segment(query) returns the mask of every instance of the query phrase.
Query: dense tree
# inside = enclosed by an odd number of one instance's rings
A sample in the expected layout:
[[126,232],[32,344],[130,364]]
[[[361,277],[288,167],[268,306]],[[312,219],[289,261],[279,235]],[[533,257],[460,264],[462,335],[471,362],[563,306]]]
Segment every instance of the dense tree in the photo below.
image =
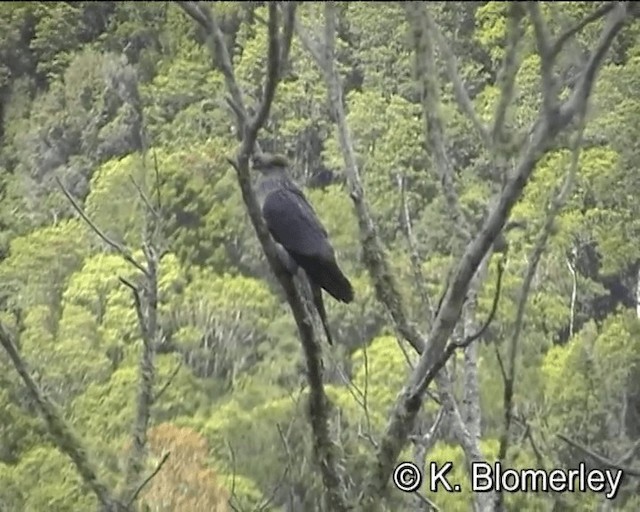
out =
[[[206,511],[215,510],[430,510],[429,502],[443,510],[637,510],[640,467],[640,283],[639,224],[640,53],[638,7],[632,2],[554,3],[476,2],[398,3],[244,3],[21,2],[0,4],[0,389],[0,510]],[[292,175],[318,214],[356,294],[352,304],[326,303],[334,346],[329,348],[296,283],[282,276],[270,255],[270,239],[254,214],[247,160],[256,142],[264,152],[283,153],[291,162]],[[400,461],[454,463],[451,479],[467,479],[469,461],[498,461],[515,468],[621,467],[628,473],[615,500],[593,493],[489,493],[397,492],[389,481],[391,469]]]

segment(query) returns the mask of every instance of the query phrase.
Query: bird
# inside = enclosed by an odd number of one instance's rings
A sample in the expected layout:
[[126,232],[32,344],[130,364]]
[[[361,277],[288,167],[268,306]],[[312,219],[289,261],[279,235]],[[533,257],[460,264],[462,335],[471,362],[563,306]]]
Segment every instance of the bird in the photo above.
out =
[[292,180],[289,175],[290,164],[286,157],[278,154],[261,153],[254,154],[251,163],[253,169],[259,172],[256,189],[256,194],[263,218],[271,235],[275,242],[278,255],[287,271],[295,275],[299,267],[303,269],[309,282],[314,303],[319,315],[329,344],[333,346],[333,341],[328,325],[322,290],[326,292],[339,302],[348,304],[354,300],[353,286],[338,264],[335,252],[328,237],[328,233],[302,191]]

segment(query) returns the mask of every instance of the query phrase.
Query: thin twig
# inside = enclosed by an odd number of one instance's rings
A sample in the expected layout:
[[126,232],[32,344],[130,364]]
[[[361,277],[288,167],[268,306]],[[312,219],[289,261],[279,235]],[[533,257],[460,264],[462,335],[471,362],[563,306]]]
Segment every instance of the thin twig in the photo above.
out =
[[557,437],[571,446],[579,450],[593,459],[597,462],[612,469],[620,470],[624,475],[637,477],[640,478],[640,470],[632,467],[624,466],[615,463],[603,455],[597,453],[589,448],[574,440],[573,440],[566,436],[561,434],[557,434]]
[[154,469],[141,483],[134,492],[129,501],[126,507],[130,507],[136,500],[140,493],[144,488],[159,472],[163,466],[170,456],[171,452],[166,452],[161,459]]
[[165,383],[156,394],[153,399],[154,403],[158,401],[164,393],[169,387],[181,368],[182,368],[183,362],[179,361],[175,368],[167,379]]
[[484,142],[487,149],[491,149],[491,138],[487,127],[482,122],[478,116],[460,75],[455,56],[452,51],[449,44],[431,15],[429,9],[425,9],[425,14],[426,22],[430,32],[434,34],[443,57],[444,57],[448,75],[453,86],[455,97],[461,110],[469,119],[476,130],[481,140]]
[[501,295],[502,279],[504,271],[504,258],[500,258],[498,262],[498,268],[496,282],[496,287],[490,313],[482,326],[476,333],[469,335],[461,342],[457,344],[458,348],[463,348],[469,346],[474,341],[480,338],[486,331],[494,320],[498,307]]
[[236,459],[235,452],[231,444],[227,441],[227,447],[230,453],[231,464],[232,470],[232,480],[229,498],[228,501],[229,506],[236,512],[240,512],[238,509],[233,502],[236,498],[235,491],[236,493]]
[[124,259],[146,275],[147,275],[147,270],[144,266],[134,259],[129,250],[125,247],[109,237],[91,220],[63,184],[58,177],[55,177],[56,182],[75,210],[93,231],[108,245],[121,254]]
[[400,193],[402,214],[405,234],[409,248],[412,270],[414,277],[414,284],[418,291],[422,304],[429,312],[432,320],[435,315],[435,311],[426,288],[425,279],[422,271],[421,262],[423,261],[419,253],[416,240],[413,232],[412,221],[407,198],[406,189],[406,180],[404,175],[398,173],[398,186]]

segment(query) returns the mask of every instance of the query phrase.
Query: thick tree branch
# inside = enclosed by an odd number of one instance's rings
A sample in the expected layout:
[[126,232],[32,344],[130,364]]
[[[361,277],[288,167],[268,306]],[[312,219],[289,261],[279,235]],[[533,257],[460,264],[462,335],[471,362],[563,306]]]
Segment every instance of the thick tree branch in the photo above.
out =
[[240,145],[231,163],[236,171],[243,198],[253,225],[271,268],[284,289],[297,325],[306,360],[309,385],[309,415],[314,437],[315,449],[331,509],[338,511],[347,510],[346,491],[339,468],[345,466],[339,460],[329,429],[329,401],[324,390],[320,347],[314,335],[312,320],[292,279],[280,260],[259,208],[251,182],[249,167],[249,159],[254,150],[258,133],[269,114],[279,76],[281,48],[278,39],[278,15],[276,2],[269,3],[269,45],[268,66],[263,96],[254,119],[248,119],[239,86],[236,81],[230,58],[217,22],[206,5],[195,5],[191,2],[178,2],[185,12],[201,25],[213,42],[215,55],[222,66],[227,86],[237,108],[236,114],[240,116],[244,128]]
[[520,65],[520,61],[518,57],[519,45],[525,32],[521,22],[523,15],[523,7],[519,4],[514,2],[509,5],[509,11],[507,23],[507,37],[505,55],[498,77],[500,86],[500,95],[495,114],[491,131],[493,143],[493,147],[499,147],[504,140],[505,136],[505,123],[508,109],[511,104],[513,99],[516,76]]
[[133,500],[140,488],[139,482],[145,463],[145,449],[147,441],[147,431],[152,407],[154,402],[153,391],[155,380],[155,358],[157,346],[162,342],[162,332],[158,325],[158,267],[159,263],[156,250],[150,245],[144,249],[146,259],[147,273],[143,287],[143,299],[137,289],[132,290],[142,338],[142,351],[139,362],[139,382],[136,403],[135,415],[132,427],[132,445],[127,462],[125,473],[125,496]]
[[[441,178],[441,187],[449,207],[452,227],[459,233],[458,244],[451,249],[454,254],[460,252],[460,245],[464,246],[469,242],[474,226],[463,213],[453,179],[454,173],[445,142],[445,132],[446,124],[442,114],[439,77],[432,40],[439,40],[437,26],[430,14],[429,9],[424,3],[410,4],[407,5],[407,14],[413,29],[417,81],[421,84],[422,111],[426,121],[425,133],[430,153],[434,155],[434,164]],[[490,255],[487,253],[470,284],[464,311],[464,341],[456,346],[464,348],[464,374],[463,412],[461,413],[446,374],[438,375],[437,382],[444,403],[448,403],[456,436],[469,463],[484,460],[479,444],[481,433],[481,416],[477,356],[477,347],[471,343],[480,336],[491,322],[497,309],[503,268],[501,263],[498,273],[498,284],[493,308],[485,325],[474,334],[468,333],[476,329],[476,296],[484,281]],[[488,150],[492,151],[491,142],[488,131],[479,123],[465,89],[458,75],[454,57],[450,53],[445,58],[449,74],[453,82],[457,100],[461,108],[473,122]],[[485,511],[493,499],[489,493],[474,494],[474,508]],[[456,347],[452,343],[445,354],[444,362]],[[440,36],[440,47],[447,49],[445,40]]]
[[22,358],[11,336],[0,322],[0,343],[10,358],[14,367],[28,390],[47,426],[48,431],[59,450],[64,453],[71,459],[83,481],[96,496],[101,505],[104,512],[123,512],[127,509],[113,496],[106,484],[99,478],[97,470],[81,440],[73,431],[53,402],[49,400],[31,376],[26,363]]
[[452,225],[458,232],[460,236],[459,242],[465,242],[471,235],[468,230],[468,222],[461,209],[455,187],[453,169],[447,154],[444,138],[444,128],[440,111],[441,105],[439,84],[437,80],[438,72],[435,62],[435,54],[428,27],[428,17],[426,5],[422,2],[409,2],[406,7],[408,19],[412,26],[415,50],[415,58],[417,79],[420,85],[422,109],[426,125],[425,132],[429,146],[433,154],[433,160],[439,176],[442,189],[450,211]]
[[442,355],[446,352],[447,342],[460,316],[469,285],[481,262],[504,226],[513,207],[520,197],[537,163],[560,131],[567,127],[574,117],[588,101],[596,74],[613,40],[625,24],[626,6],[618,6],[612,13],[572,96],[561,106],[559,114],[549,118],[542,111],[531,130],[531,136],[520,151],[519,161],[512,175],[508,178],[496,203],[487,216],[479,232],[466,248],[456,267],[429,335],[427,347],[395,405],[377,454],[377,462],[366,484],[365,501],[370,503],[385,487],[394,464],[413,427],[426,390],[435,375],[436,366],[442,363]]
[[333,2],[325,2],[325,32],[324,51],[312,40],[307,31],[298,21],[296,25],[296,33],[303,45],[313,57],[326,80],[330,98],[330,104],[337,122],[339,141],[345,162],[345,169],[351,198],[357,215],[364,256],[364,261],[375,289],[377,298],[384,306],[398,331],[418,353],[422,353],[425,345],[423,336],[409,320],[406,315],[401,294],[399,292],[384,253],[375,224],[369,210],[364,191],[354,151],[343,105],[343,92],[340,78],[335,69],[334,45],[335,35],[335,7]]
[[294,1],[282,2],[282,8],[284,16],[282,41],[280,47],[280,55],[279,60],[280,64],[279,73],[279,78],[282,79],[289,63],[289,55],[294,31],[297,5],[297,2]]
[[560,117],[573,116],[583,110],[591,95],[592,89],[594,85],[596,76],[613,41],[622,28],[628,21],[630,15],[636,15],[637,5],[630,5],[633,3],[617,3],[609,16],[595,48],[592,52],[588,61],[571,96],[560,109]]
[[564,31],[557,39],[549,49],[548,57],[555,60],[555,59],[562,50],[566,42],[588,25],[598,20],[607,14],[616,6],[615,2],[607,1],[590,15],[585,17],[581,21]]
[[[513,399],[516,381],[518,349],[522,331],[525,313],[532,282],[537,270],[539,262],[546,248],[554,226],[557,216],[569,197],[578,171],[579,159],[586,120],[586,111],[580,112],[579,127],[574,144],[570,166],[560,190],[553,199],[547,213],[546,219],[534,247],[520,291],[514,327],[509,347],[508,366],[504,372],[504,386],[503,401],[504,423],[500,438],[498,461],[503,462],[506,458],[513,415]],[[497,492],[496,497],[496,510],[503,510],[503,493]]]
[[542,86],[542,98],[547,117],[554,116],[553,112],[556,107],[557,99],[557,94],[553,76],[553,68],[555,61],[551,56],[551,47],[549,30],[538,3],[534,2],[528,2],[527,7],[533,25],[537,48],[540,59],[540,66]]

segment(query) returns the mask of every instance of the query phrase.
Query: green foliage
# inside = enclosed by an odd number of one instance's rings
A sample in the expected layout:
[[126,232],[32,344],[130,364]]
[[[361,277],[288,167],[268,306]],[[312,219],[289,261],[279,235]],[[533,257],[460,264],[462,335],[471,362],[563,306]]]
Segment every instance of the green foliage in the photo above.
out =
[[80,507],[85,510],[96,509],[97,501],[94,495],[86,493],[80,478],[70,460],[56,449],[48,445],[44,444],[34,448],[25,454],[17,465],[7,472],[7,466],[0,465],[0,480],[3,484],[3,502],[8,503],[11,510],[45,510],[49,509],[64,512],[71,512]]
[[87,227],[80,222],[73,220],[42,228],[12,240],[7,258],[0,262],[0,281],[2,288],[2,296],[6,296],[12,307],[24,309],[36,306],[47,306],[53,312],[58,306],[65,283],[73,271],[82,263],[82,259],[87,253]]
[[[154,393],[162,393],[152,408],[146,469],[151,472],[167,449],[173,453],[140,503],[151,510],[229,510],[228,497],[238,509],[280,508],[291,498],[301,509],[316,510],[323,494],[308,417],[305,361],[291,312],[263,257],[228,158],[236,149],[237,139],[219,59],[212,58],[201,31],[176,4],[124,2],[26,3],[0,3],[0,316],[40,387],[53,400],[89,448],[92,459],[109,485],[121,485],[140,381],[141,330],[132,292],[120,278],[143,288],[143,275],[80,221],[56,182],[58,177],[98,228],[143,263],[153,205],[159,222],[158,323],[163,335],[157,348]],[[625,453],[639,435],[640,351],[636,308],[640,235],[639,182],[640,50],[637,20],[617,41],[596,82],[573,190],[558,218],[531,285],[515,361],[518,369],[513,399],[519,422],[526,419],[548,465],[569,467],[581,458],[554,437],[561,432],[614,459]],[[338,3],[337,66],[343,76],[344,105],[366,197],[410,320],[427,334],[431,323],[422,290],[435,308],[461,250],[435,165],[414,76],[415,58],[410,22],[401,4]],[[328,230],[340,264],[354,285],[356,299],[349,306],[324,297],[336,347],[322,346],[331,429],[356,490],[374,465],[371,447],[385,430],[390,409],[410,373],[409,365],[362,261],[360,230],[346,184],[344,162],[322,74],[295,35],[266,127],[260,133],[261,148],[286,153],[293,163],[293,173]],[[502,364],[507,361],[523,282],[549,205],[572,163],[571,139],[560,135],[541,159],[511,217],[524,225],[505,234],[509,246],[498,312],[477,347],[483,455],[494,461],[504,422]],[[4,352],[0,356],[0,506],[12,511],[95,510],[95,496],[85,488],[68,458],[52,447],[31,398]],[[481,121],[491,124],[500,97],[499,71],[505,52],[510,5],[502,2],[433,4],[428,7],[455,55],[462,81]],[[485,218],[489,197],[500,188],[497,166],[515,167],[519,155],[502,146],[487,152],[467,116],[460,111],[445,69],[444,54],[436,45],[445,143],[461,208],[475,231]],[[238,81],[250,110],[260,101],[265,77],[268,8],[257,3],[217,2],[212,7],[231,53]],[[540,62],[530,19],[523,10],[514,103],[507,113],[507,138],[514,144],[525,137],[541,106]],[[557,79],[562,98],[604,24],[602,19],[584,28],[558,56]],[[544,3],[539,6],[554,37],[598,8],[598,3]],[[453,479],[466,481],[465,460],[445,416],[439,439],[426,460],[454,463]],[[538,466],[537,453],[519,437],[522,425],[516,421],[506,463],[517,468]],[[483,322],[492,308],[496,284],[496,255],[477,298],[476,323]],[[554,496],[508,495],[507,509],[550,510]],[[472,496],[464,485],[462,494],[435,493],[429,497],[443,510],[468,510]],[[324,6],[311,2],[298,5],[298,19],[316,37]],[[459,353],[449,369],[464,416],[465,355]],[[580,494],[562,498],[564,508],[595,510],[597,498]],[[383,510],[410,510],[412,498],[392,492]],[[612,506],[619,510],[637,510],[637,498],[625,490]],[[437,417],[436,404],[428,401],[421,417],[426,427]],[[406,216],[411,222],[414,247],[406,240]]]
[[[542,369],[545,376],[545,395],[553,413],[553,424],[560,425],[574,424],[572,435],[576,434],[575,426],[588,438],[598,434],[598,430],[606,426],[601,422],[606,420],[608,412],[614,413],[624,400],[612,400],[612,398],[623,394],[639,362],[638,358],[639,348],[637,339],[638,321],[628,314],[609,317],[600,329],[592,324],[585,326],[581,332],[564,347],[556,347],[547,352]],[[567,382],[566,375],[572,375],[571,381]],[[577,403],[583,404],[579,409],[573,406]]]

